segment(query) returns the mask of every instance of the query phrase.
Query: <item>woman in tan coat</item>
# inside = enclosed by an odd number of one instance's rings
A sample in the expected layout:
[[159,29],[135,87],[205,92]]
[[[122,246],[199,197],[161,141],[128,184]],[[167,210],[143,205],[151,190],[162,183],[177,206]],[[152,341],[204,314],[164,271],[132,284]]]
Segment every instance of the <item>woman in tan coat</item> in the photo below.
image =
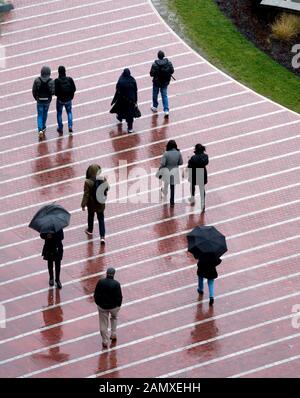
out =
[[85,231],[87,235],[93,235],[94,216],[96,212],[97,218],[99,223],[99,227],[100,239],[101,244],[105,244],[105,226],[104,217],[105,203],[109,186],[107,181],[105,177],[101,176],[101,168],[98,164],[93,164],[88,167],[86,174],[86,179],[84,185],[84,191],[82,200],[81,205],[83,212],[87,206],[88,212],[88,227]]

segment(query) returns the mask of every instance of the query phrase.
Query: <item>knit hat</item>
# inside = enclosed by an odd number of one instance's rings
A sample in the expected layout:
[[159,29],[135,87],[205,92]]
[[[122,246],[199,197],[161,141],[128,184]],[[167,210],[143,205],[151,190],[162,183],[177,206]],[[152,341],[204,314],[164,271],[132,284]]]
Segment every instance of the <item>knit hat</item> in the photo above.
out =
[[41,77],[43,81],[45,81],[49,79],[51,74],[51,70],[50,67],[46,66],[43,66],[41,70]]

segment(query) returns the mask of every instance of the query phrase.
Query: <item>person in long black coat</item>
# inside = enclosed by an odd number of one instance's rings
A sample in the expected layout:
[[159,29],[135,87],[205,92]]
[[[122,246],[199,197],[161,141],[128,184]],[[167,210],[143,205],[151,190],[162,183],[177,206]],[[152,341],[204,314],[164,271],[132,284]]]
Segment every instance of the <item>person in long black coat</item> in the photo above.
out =
[[41,233],[40,237],[45,240],[42,252],[43,259],[47,261],[48,265],[49,277],[49,285],[52,287],[54,283],[53,264],[55,263],[55,280],[57,288],[61,289],[62,287],[60,280],[61,263],[63,256],[63,246],[62,242],[64,238],[63,229],[55,233]]
[[204,278],[207,279],[209,291],[209,295],[210,299],[209,304],[212,305],[214,304],[214,280],[218,278],[218,274],[216,268],[220,264],[222,260],[218,258],[212,253],[202,253],[198,258],[197,268],[198,282],[198,293],[203,296],[204,286]]
[[128,129],[128,133],[133,133],[133,125],[134,117],[138,99],[137,88],[136,80],[132,77],[129,69],[125,68],[117,83],[116,88],[116,92],[113,99],[111,103],[113,106],[110,111],[110,113],[117,113],[117,119],[121,124],[124,118],[127,123]]
[[205,186],[208,182],[206,165],[207,166],[209,162],[209,156],[205,153],[206,149],[204,145],[199,144],[195,145],[194,155],[189,159],[188,164],[188,170],[189,172],[188,179],[190,183],[191,198],[189,199],[192,205],[195,203],[195,190],[196,186],[199,186],[201,202],[201,211],[203,212],[205,209]]

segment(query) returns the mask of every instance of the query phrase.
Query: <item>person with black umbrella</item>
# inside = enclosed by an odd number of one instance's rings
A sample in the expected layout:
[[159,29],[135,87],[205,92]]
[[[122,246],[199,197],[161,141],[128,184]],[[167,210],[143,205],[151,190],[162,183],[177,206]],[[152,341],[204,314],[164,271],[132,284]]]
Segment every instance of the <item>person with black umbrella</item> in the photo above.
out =
[[57,288],[61,289],[62,287],[60,280],[61,263],[63,256],[63,246],[62,242],[64,238],[63,228],[69,225],[71,216],[69,212],[60,205],[54,203],[42,207],[34,216],[29,225],[29,227],[40,233],[40,237],[45,241],[42,252],[43,259],[48,262],[49,280],[49,286],[54,286],[53,264],[55,263],[55,280]]
[[203,295],[204,287],[204,277],[208,282],[209,293],[210,299],[209,303],[212,307],[214,303],[214,281],[219,276],[215,268],[223,261],[219,258],[228,250],[225,236],[212,226],[200,226],[195,228],[187,235],[188,245],[188,252],[193,254],[194,258],[198,260],[197,266],[198,284],[198,291],[199,295]]
[[48,265],[49,279],[49,283],[50,287],[54,286],[53,262],[55,264],[55,281],[57,288],[61,289],[62,287],[60,280],[61,263],[63,256],[63,246],[62,242],[64,238],[64,234],[62,229],[57,232],[41,233],[40,236],[45,241],[42,252],[43,259],[47,261]]
[[214,303],[214,280],[218,278],[218,274],[216,268],[216,266],[220,264],[222,260],[218,258],[212,253],[201,253],[199,257],[197,265],[198,285],[198,290],[199,295],[204,295],[204,278],[207,279],[208,286],[209,292],[209,304],[211,307]]

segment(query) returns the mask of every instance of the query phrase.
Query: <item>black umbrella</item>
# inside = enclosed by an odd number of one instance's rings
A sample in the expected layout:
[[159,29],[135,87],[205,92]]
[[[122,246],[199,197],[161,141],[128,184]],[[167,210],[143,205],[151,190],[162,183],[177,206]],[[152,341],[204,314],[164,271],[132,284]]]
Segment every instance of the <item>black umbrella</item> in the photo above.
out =
[[222,256],[227,250],[227,248],[225,236],[220,233],[215,227],[211,226],[201,226],[195,228],[187,235],[188,243],[188,251],[193,254],[196,259],[199,258],[200,253],[212,253],[218,258]]
[[54,203],[49,205],[43,206],[34,216],[29,225],[29,227],[35,230],[40,233],[55,233],[69,225],[71,214],[61,206]]

